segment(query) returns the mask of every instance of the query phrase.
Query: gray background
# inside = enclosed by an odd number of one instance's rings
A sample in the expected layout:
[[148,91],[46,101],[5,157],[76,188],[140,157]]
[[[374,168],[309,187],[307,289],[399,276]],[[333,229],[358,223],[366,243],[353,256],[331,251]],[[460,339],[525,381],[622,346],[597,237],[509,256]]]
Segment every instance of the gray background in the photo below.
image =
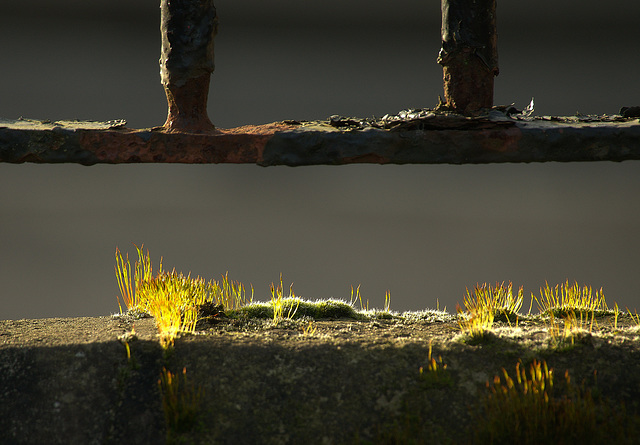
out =
[[[604,288],[608,301],[639,309],[638,279],[640,163],[620,163],[459,166],[401,166],[288,167],[145,165],[104,166],[0,164],[0,318],[103,315],[117,311],[114,254],[116,245],[135,257],[133,243],[146,245],[156,263],[162,255],[165,266],[213,279],[228,271],[231,278],[255,286],[255,299],[269,299],[269,284],[282,276],[304,298],[349,297],[350,286],[361,284],[362,297],[382,308],[386,289],[391,292],[393,310],[445,307],[452,312],[467,288],[478,282],[513,281],[515,286],[524,286],[527,298],[548,280],[552,285],[567,280]],[[441,67],[434,63],[439,49],[440,2],[409,0],[391,2],[355,0],[259,1],[218,0],[220,24],[209,106],[211,120],[220,128],[290,119],[324,119],[330,115],[379,116],[410,107],[434,107],[442,90]],[[0,117],[55,119],[126,119],[134,129],[162,124],[166,115],[165,97],[159,82],[159,2],[155,0],[24,0],[0,3]],[[543,2],[500,1],[498,8],[500,75],[496,80],[495,102],[523,107],[535,96],[537,114],[616,113],[621,106],[640,105],[638,38],[640,3],[623,0]]]

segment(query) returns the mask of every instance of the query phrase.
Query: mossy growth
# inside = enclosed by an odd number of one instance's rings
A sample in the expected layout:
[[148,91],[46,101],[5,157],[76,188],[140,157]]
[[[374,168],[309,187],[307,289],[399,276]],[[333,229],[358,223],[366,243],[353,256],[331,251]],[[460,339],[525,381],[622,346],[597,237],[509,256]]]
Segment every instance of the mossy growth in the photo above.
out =
[[470,312],[476,312],[480,311],[487,312],[491,312],[495,321],[502,321],[509,322],[517,320],[517,315],[523,303],[523,289],[521,286],[514,296],[512,282],[506,284],[503,282],[492,286],[485,283],[481,285],[477,284],[471,293],[467,288],[463,301],[465,308]]
[[[307,301],[296,298],[284,298],[281,303],[284,315],[291,313],[290,319],[341,319],[345,318],[354,319],[359,319],[364,318],[348,303],[340,300],[328,299],[330,300]],[[245,318],[268,319],[274,318],[274,307],[272,303],[268,302],[254,302],[243,307],[230,311],[225,312],[231,318]]]
[[[369,302],[360,296],[360,287],[352,288],[349,302],[336,299],[307,301],[295,295],[291,286],[286,294],[281,275],[279,282],[270,284],[271,300],[266,302],[253,302],[253,286],[249,295],[242,283],[230,280],[227,273],[219,280],[206,281],[202,278],[163,269],[161,259],[159,270],[154,274],[148,250],[136,247],[138,258],[132,269],[128,256],[116,249],[116,276],[121,295],[117,300],[123,315],[121,300],[127,308],[127,315],[134,318],[153,315],[165,346],[170,346],[177,335],[195,332],[197,322],[211,322],[225,318],[265,320],[272,319],[274,324],[282,326],[282,321],[306,319],[318,320],[344,319],[363,320],[449,321],[456,320],[463,335],[460,339],[469,344],[485,343],[493,339],[494,323],[504,323],[517,328],[519,321],[539,317],[548,325],[549,332],[557,346],[573,345],[586,329],[585,320],[589,317],[588,333],[597,322],[593,320],[601,315],[614,315],[614,330],[619,320],[629,315],[640,327],[640,319],[637,314],[624,314],[615,306],[615,310],[608,310],[602,289],[593,291],[591,287],[566,282],[552,288],[546,283],[539,298],[532,294],[528,315],[519,314],[523,301],[522,286],[515,292],[512,283],[478,284],[463,295],[464,310],[458,306],[456,316],[438,310],[399,314],[390,311],[390,292],[386,291],[384,309],[369,309]],[[531,316],[531,310],[535,299],[541,315]],[[564,325],[561,332],[553,319],[562,320]]]
[[[115,272],[122,299],[129,312],[143,312],[152,316],[156,322],[163,346],[170,347],[180,332],[193,333],[204,306],[211,305],[233,309],[247,304],[252,298],[247,298],[243,284],[229,280],[228,275],[224,275],[221,281],[210,280],[208,282],[199,277],[192,278],[190,273],[186,275],[173,271],[164,271],[161,258],[158,271],[154,274],[149,251],[144,252],[143,246],[136,247],[138,258],[133,267],[133,275],[128,255],[124,257],[117,248]],[[122,315],[122,306],[118,296],[118,304]]]
[[309,304],[310,313],[307,315],[315,319],[328,318],[334,319],[343,318],[350,318],[355,319],[359,318],[358,315],[353,307],[344,301],[329,299],[331,300],[319,300],[314,303]]
[[458,305],[457,309],[458,313],[458,324],[463,334],[462,338],[466,343],[473,344],[481,343],[490,339],[492,335],[491,331],[494,321],[494,312],[489,309],[485,309],[481,307],[471,309],[469,313],[465,313]]
[[592,286],[579,286],[576,281],[571,286],[567,280],[565,283],[556,286],[551,288],[547,282],[544,288],[540,289],[540,298],[532,294],[532,303],[535,299],[541,314],[557,317],[566,317],[570,315],[589,315],[596,316],[609,315],[615,312],[608,309],[602,288],[593,292]]
[[488,340],[491,336],[490,332],[496,320],[518,325],[518,313],[523,303],[523,291],[522,286],[514,297],[512,283],[507,285],[503,283],[492,286],[486,284],[476,285],[471,293],[467,288],[463,302],[466,309],[464,312],[458,304],[457,309],[459,326],[469,343],[474,344]]

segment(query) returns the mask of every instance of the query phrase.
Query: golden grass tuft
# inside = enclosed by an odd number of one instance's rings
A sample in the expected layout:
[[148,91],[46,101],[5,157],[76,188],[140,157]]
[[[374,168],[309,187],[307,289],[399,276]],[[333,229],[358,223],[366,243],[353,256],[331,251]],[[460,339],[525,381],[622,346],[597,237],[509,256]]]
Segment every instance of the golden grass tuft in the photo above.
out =
[[[123,302],[128,309],[134,308],[137,304],[133,287],[131,273],[131,268],[127,252],[126,259],[123,258],[118,248],[116,248],[115,258],[116,256],[116,265],[114,266],[118,285]],[[120,302],[120,297],[117,298],[119,309],[121,314],[123,313],[122,306]]]
[[229,280],[227,271],[222,277],[220,282],[212,281],[211,290],[213,299],[217,305],[222,305],[227,310],[235,310],[252,303],[254,291],[252,286],[251,289],[251,296],[247,297],[244,284],[238,281]]
[[552,312],[549,315],[548,323],[545,323],[549,335],[552,341],[556,346],[571,345],[575,345],[575,338],[587,333],[591,334],[593,331],[593,326],[595,322],[595,316],[593,312],[589,314],[570,312],[562,315],[559,321]]
[[463,301],[466,308],[470,313],[480,311],[493,313],[494,318],[504,318],[504,321],[511,322],[511,320],[517,320],[517,315],[523,304],[523,289],[521,286],[516,295],[513,295],[513,286],[510,281],[506,286],[503,281],[502,283],[491,286],[485,283],[481,285],[477,284],[474,288],[472,295],[467,288]]
[[[153,267],[148,250],[144,252],[143,247],[136,247],[139,259],[135,262],[133,278],[128,253],[125,258],[116,247],[116,276],[122,299],[129,311],[140,311],[151,315],[156,321],[163,346],[167,347],[172,345],[176,336],[181,332],[193,333],[198,319],[199,308],[209,301],[229,309],[237,309],[250,303],[253,298],[253,288],[250,298],[246,296],[245,288],[242,283],[230,280],[226,273],[219,282],[213,280],[207,282],[201,277],[192,278],[189,273],[186,277],[174,270],[170,272],[163,271],[161,258],[158,272],[154,276]],[[121,314],[122,307],[118,298]]]
[[581,287],[575,282],[571,286],[567,280],[564,284],[556,285],[553,289],[546,283],[544,288],[540,289],[540,298],[534,295],[531,296],[536,302],[541,313],[546,314],[552,314],[558,316],[564,316],[570,313],[580,313],[584,314],[593,313],[598,314],[609,311],[608,310],[602,288],[594,292],[590,286],[585,286]]
[[477,340],[482,338],[492,329],[494,321],[501,318],[510,323],[513,319],[517,325],[518,313],[522,305],[523,299],[523,291],[521,286],[516,296],[513,295],[512,283],[510,281],[506,286],[504,282],[500,284],[496,283],[495,287],[485,284],[475,286],[472,294],[467,288],[463,301],[467,312],[463,311],[457,304],[458,322],[460,329],[472,338]]
[[271,304],[273,311],[273,321],[275,325],[286,319],[291,319],[295,316],[300,304],[300,298],[296,297],[293,291],[293,284],[290,285],[288,297],[284,297],[283,283],[282,274],[280,274],[280,281],[277,286],[272,282],[270,286],[271,296]]
[[636,310],[633,315],[630,310],[627,307],[627,311],[636,325],[636,326],[640,327],[640,315],[639,315]]
[[387,313],[390,313],[391,311],[391,294],[389,290],[387,290],[385,294],[385,302],[383,311]]
[[140,308],[155,318],[163,345],[170,346],[179,332],[188,332],[193,333],[198,319],[198,309],[209,299],[211,283],[207,283],[200,277],[193,279],[188,275],[179,274],[174,271],[170,272],[161,272],[155,277],[141,282],[136,290]]
[[357,301],[359,302],[360,310],[361,312],[365,312],[369,311],[369,300],[366,300],[366,303],[363,303],[362,297],[360,293],[360,286],[359,284],[355,290],[355,295],[353,286],[351,286],[351,291],[350,300],[349,304],[354,307],[355,307],[355,302]]
[[457,317],[458,324],[462,332],[469,336],[473,340],[482,340],[491,331],[494,321],[494,312],[481,307],[471,309],[467,312],[464,312],[457,304],[458,319]]

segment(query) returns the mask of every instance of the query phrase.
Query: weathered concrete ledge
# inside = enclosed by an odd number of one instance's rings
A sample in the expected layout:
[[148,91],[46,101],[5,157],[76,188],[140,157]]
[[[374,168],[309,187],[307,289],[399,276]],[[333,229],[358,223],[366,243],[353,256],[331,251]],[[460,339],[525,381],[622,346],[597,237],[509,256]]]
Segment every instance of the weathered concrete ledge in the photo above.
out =
[[[504,368],[512,375],[519,360],[527,367],[533,358],[544,359],[556,373],[556,382],[561,384],[564,371],[569,371],[572,381],[590,388],[617,407],[624,402],[627,412],[610,410],[603,413],[621,413],[624,417],[598,418],[598,438],[563,443],[604,443],[602,436],[617,444],[637,444],[637,430],[625,429],[640,425],[640,332],[633,317],[608,315],[597,319],[592,332],[579,329],[562,341],[546,330],[547,320],[523,317],[515,329],[503,322],[481,341],[462,341],[455,316],[427,311],[411,317],[362,321],[347,319],[285,320],[276,325],[270,320],[204,319],[195,334],[178,338],[172,351],[161,350],[154,319],[125,316],[0,321],[0,444],[50,445],[125,444],[248,444],[483,443],[487,440],[469,440],[480,425],[476,414],[488,392],[486,384]],[[194,406],[194,424],[167,440],[170,427],[165,421],[159,380],[163,367],[179,374],[184,369],[191,385],[180,386],[183,395],[196,390],[202,395]],[[435,375],[428,370],[430,349],[434,358],[442,356]]]
[[409,118],[375,122],[350,118],[333,117],[329,120],[310,122],[287,121],[218,130],[205,134],[163,132],[161,128],[145,129],[127,129],[124,121],[92,122],[70,121],[0,120],[0,162],[17,163],[77,163],[87,165],[102,163],[247,163],[265,166],[337,165],[356,163],[395,164],[468,164],[520,162],[620,161],[640,159],[640,120],[636,118],[610,117],[545,117],[517,119],[501,114],[475,118],[459,116],[442,116],[431,113],[414,119]]

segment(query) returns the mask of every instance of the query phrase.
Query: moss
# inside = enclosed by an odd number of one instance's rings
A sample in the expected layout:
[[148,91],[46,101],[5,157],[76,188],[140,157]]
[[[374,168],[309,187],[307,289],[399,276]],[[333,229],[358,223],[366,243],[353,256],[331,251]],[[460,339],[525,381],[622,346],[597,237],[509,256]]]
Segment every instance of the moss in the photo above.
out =
[[358,316],[355,310],[352,306],[345,302],[337,300],[320,300],[316,302],[318,312],[316,318],[349,318],[356,319]]
[[253,303],[234,310],[226,311],[227,315],[232,318],[245,318],[266,319],[273,318],[273,308],[270,304],[266,303]]
[[574,443],[603,443],[610,442],[624,444],[636,443],[640,428],[640,416],[627,414],[624,407],[600,396],[596,386],[588,387],[583,384],[577,385],[571,381],[568,371],[564,374],[564,379],[554,382],[554,373],[547,366],[545,362],[534,361],[527,372],[521,362],[516,367],[517,380],[512,379],[504,369],[501,377],[495,376],[492,386],[487,382],[488,391],[475,419],[470,425],[470,440],[475,443],[510,444],[517,437],[519,443],[528,444],[551,443],[569,444]]
[[[345,318],[358,319],[362,318],[349,303],[338,300],[319,300],[314,302],[301,300],[296,298],[288,298],[283,300],[284,311],[283,311],[285,318],[290,311],[291,313],[290,319],[334,319]],[[275,317],[272,303],[255,302],[241,308],[227,312],[227,315],[232,318],[245,318],[268,319]]]
[[494,314],[494,322],[502,322],[507,323],[514,326],[519,319],[520,315],[516,312],[505,310],[496,310]]

